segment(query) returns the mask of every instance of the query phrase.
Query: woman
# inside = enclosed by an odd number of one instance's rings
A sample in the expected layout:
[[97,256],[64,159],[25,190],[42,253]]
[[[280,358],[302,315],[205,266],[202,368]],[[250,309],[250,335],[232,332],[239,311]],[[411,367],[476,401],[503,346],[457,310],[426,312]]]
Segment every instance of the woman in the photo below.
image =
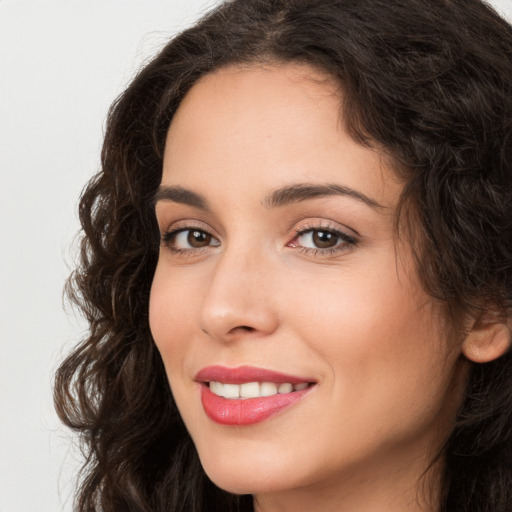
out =
[[339,1],[297,0],[237,0],[223,5],[169,43],[139,75],[111,108],[102,156],[102,170],[86,188],[79,207],[84,233],[81,264],[71,282],[71,292],[90,322],[90,334],[58,370],[55,403],[64,422],[81,433],[88,459],[77,503],[77,510],[136,511],[290,510],[500,512],[512,509],[512,382],[511,378],[512,220],[511,120],[512,110],[512,28],[478,0]]

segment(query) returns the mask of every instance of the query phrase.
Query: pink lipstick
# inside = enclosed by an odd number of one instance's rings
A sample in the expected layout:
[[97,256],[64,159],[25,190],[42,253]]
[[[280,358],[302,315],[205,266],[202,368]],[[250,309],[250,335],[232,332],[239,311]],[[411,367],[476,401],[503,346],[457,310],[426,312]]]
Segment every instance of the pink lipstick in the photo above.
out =
[[196,379],[201,385],[201,401],[206,415],[212,420],[223,425],[230,425],[245,426],[260,422],[298,402],[308,393],[315,383],[313,379],[294,376],[254,367],[244,366],[233,368],[228,368],[220,366],[208,366],[197,373]]

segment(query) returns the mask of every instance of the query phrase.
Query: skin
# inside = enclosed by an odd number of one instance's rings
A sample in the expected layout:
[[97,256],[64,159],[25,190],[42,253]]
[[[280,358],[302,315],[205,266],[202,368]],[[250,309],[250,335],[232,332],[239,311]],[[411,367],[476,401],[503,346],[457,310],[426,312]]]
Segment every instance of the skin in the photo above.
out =
[[[304,65],[281,65],[227,67],[200,80],[185,97],[169,129],[164,159],[162,187],[182,187],[203,197],[208,206],[167,199],[157,201],[156,214],[163,238],[150,301],[150,326],[162,356],[176,403],[195,443],[205,471],[218,486],[234,493],[254,493],[256,511],[388,512],[438,510],[424,498],[435,498],[440,462],[417,484],[450,431],[467,373],[461,357],[461,340],[449,335],[441,306],[421,289],[406,240],[396,240],[393,215],[402,189],[379,151],[358,145],[344,132],[339,89],[326,76]],[[313,379],[317,383],[300,402],[263,422],[245,427],[218,425],[209,419],[202,408],[196,372],[208,365],[238,366],[249,365]],[[370,203],[348,194],[332,194],[270,206],[268,196],[277,189],[298,184],[345,186],[370,199]],[[165,237],[169,231],[195,228],[212,236],[193,246],[188,232]],[[330,229],[333,247],[317,248],[313,236]],[[350,242],[335,234],[336,229],[350,237]]]

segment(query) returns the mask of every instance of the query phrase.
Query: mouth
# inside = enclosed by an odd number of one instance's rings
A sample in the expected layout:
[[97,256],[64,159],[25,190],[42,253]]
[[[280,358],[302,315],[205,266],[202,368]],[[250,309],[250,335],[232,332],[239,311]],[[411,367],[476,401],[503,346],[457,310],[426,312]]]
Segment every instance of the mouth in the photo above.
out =
[[201,386],[201,401],[206,415],[213,421],[221,425],[246,426],[261,422],[299,402],[317,383],[312,379],[287,375],[268,370],[245,366],[234,368],[227,368],[219,366],[210,366],[198,372],[195,379]]
[[298,384],[286,383],[264,382],[251,382],[240,384],[236,384],[224,383],[216,381],[210,381],[208,384],[211,392],[216,395],[228,399],[244,399],[270,397],[279,394],[286,394],[298,391],[301,391],[314,384],[309,382],[302,382]]

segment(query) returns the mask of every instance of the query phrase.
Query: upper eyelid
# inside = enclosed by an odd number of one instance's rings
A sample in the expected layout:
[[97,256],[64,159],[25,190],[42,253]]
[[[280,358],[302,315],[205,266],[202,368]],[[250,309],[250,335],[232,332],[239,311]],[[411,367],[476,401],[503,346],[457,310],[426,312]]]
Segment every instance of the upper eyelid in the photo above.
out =
[[174,221],[165,223],[165,227],[159,223],[161,235],[168,234],[172,232],[183,231],[189,229],[197,229],[208,233],[216,238],[219,238],[217,231],[208,224],[203,221],[198,220],[194,219],[183,219]]
[[216,240],[220,241],[218,236],[214,234],[209,230],[199,226],[193,225],[187,225],[189,226],[175,227],[167,229],[161,231],[161,238],[163,239],[168,237],[175,236],[183,232],[197,230],[206,233]]
[[[346,243],[354,245],[359,242],[359,238],[349,234],[342,230],[334,228],[328,228],[324,227],[322,228],[317,227],[317,228],[304,229],[299,231],[293,236],[292,241],[310,232],[319,231],[329,231],[336,234]],[[323,250],[319,248],[318,250]]]
[[[341,234],[351,238],[360,239],[361,235],[353,228],[339,222],[325,218],[310,218],[299,221],[295,220],[291,226],[287,228],[285,237],[287,237],[286,243],[299,235],[310,231],[323,229],[341,233]],[[188,218],[184,218],[163,223],[165,219],[157,219],[158,221],[161,237],[180,231],[191,229],[197,229],[205,232],[220,241],[224,237],[207,222],[198,219]]]
[[199,209],[191,205],[178,203],[171,201],[159,200],[154,207],[154,214],[161,233],[176,229],[175,225],[186,227],[190,226],[199,228],[209,232],[215,236],[219,233],[217,229],[213,228],[211,222],[213,221],[214,225],[221,225],[214,213],[208,210]]
[[356,230],[346,225],[333,221],[325,219],[320,219],[316,220],[307,221],[303,224],[297,222],[292,231],[294,236],[313,230],[319,230],[323,229],[332,231],[339,232],[349,237],[358,239],[362,237]]

